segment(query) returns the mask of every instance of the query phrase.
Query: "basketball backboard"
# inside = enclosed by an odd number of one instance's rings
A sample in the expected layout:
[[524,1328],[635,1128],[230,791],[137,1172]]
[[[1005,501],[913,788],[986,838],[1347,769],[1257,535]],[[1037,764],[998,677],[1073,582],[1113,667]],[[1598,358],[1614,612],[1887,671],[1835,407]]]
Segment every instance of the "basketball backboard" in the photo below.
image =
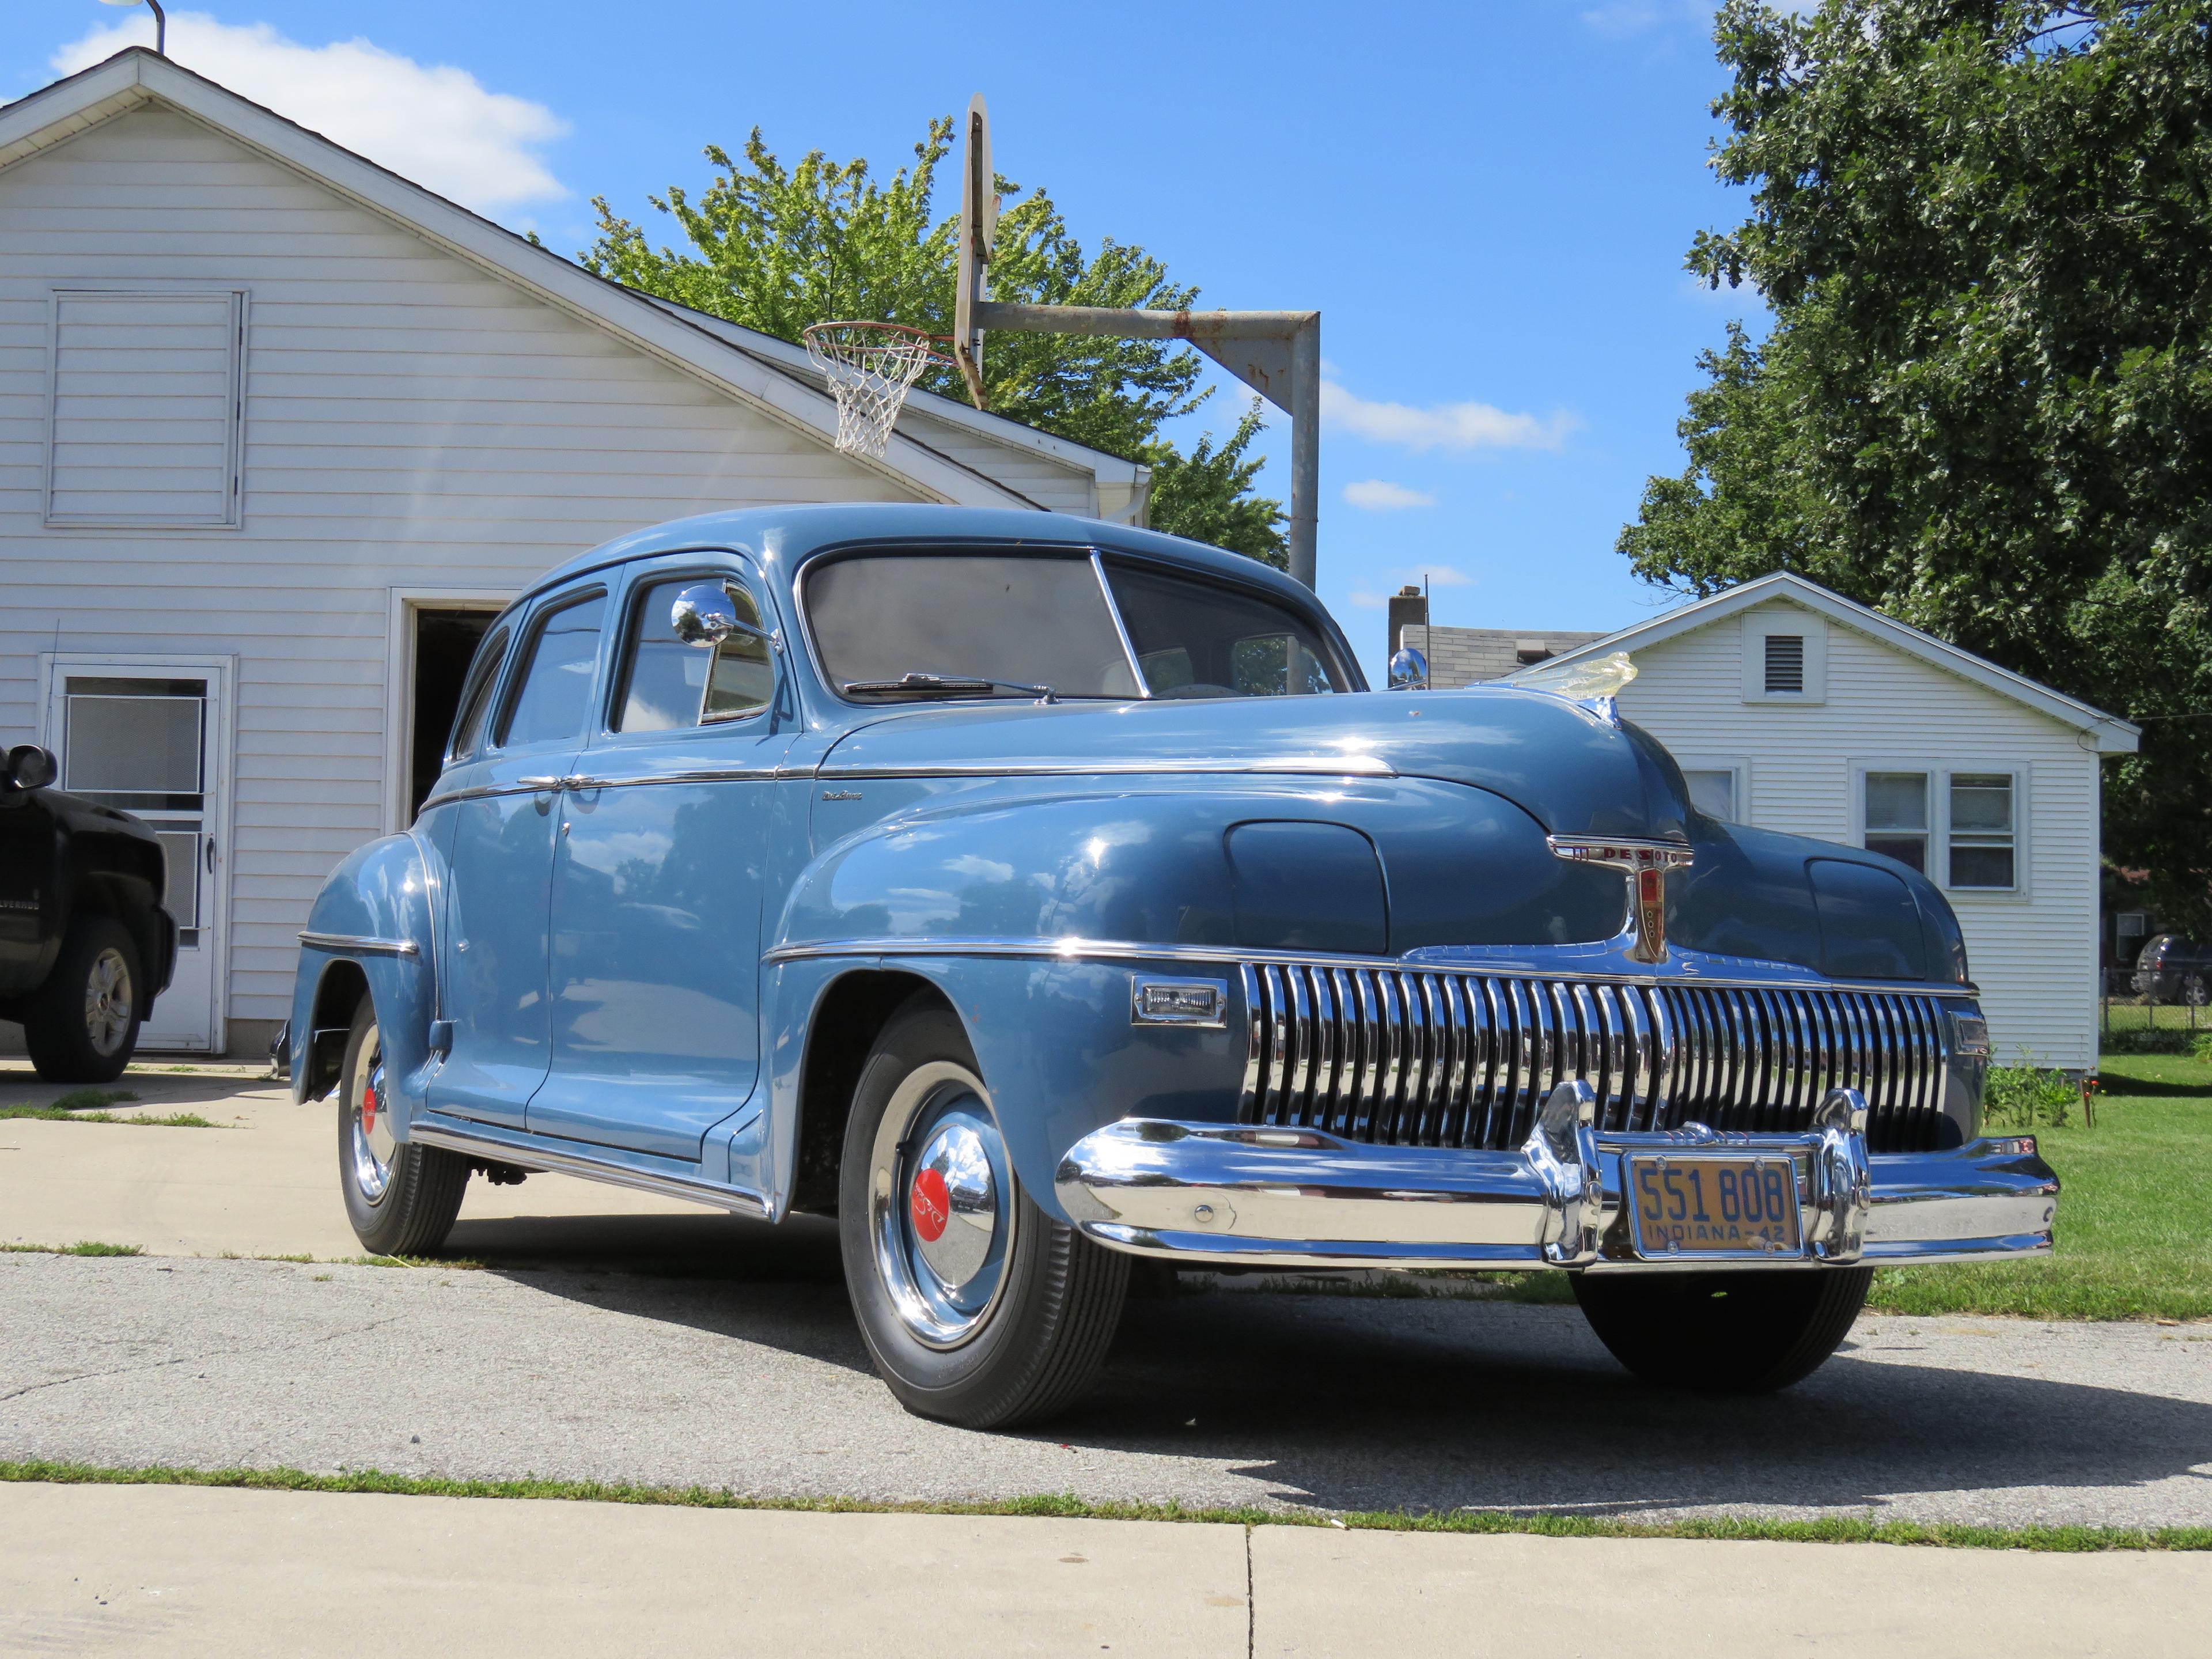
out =
[[987,408],[981,378],[984,331],[976,317],[976,307],[988,297],[988,267],[994,250],[999,204],[990,144],[988,113],[984,96],[979,92],[971,98],[965,127],[963,155],[961,210],[957,240],[954,354],[977,409]]

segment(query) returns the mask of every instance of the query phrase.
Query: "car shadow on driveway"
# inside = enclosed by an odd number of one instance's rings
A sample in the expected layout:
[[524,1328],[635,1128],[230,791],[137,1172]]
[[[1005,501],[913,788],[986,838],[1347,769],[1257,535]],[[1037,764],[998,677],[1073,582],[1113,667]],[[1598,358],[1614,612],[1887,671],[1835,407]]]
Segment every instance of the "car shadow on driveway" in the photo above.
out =
[[[2198,1522],[2212,1517],[2212,1406],[2133,1387],[2121,1366],[2101,1385],[1978,1370],[1978,1363],[2033,1364],[2045,1328],[2028,1322],[1945,1322],[1882,1316],[1863,1322],[1842,1354],[1805,1382],[1776,1395],[1717,1397],[1656,1389],[1630,1376],[1600,1346],[1574,1308],[1468,1299],[1291,1294],[1237,1289],[1131,1301],[1097,1389],[1077,1409],[1021,1437],[1102,1454],[1191,1460],[1250,1478],[1279,1500],[1334,1510],[1528,1510],[1627,1517],[1680,1510],[1911,1511],[1917,1493],[2016,1522],[2020,1507],[1954,1496],[2038,1488],[2048,1512],[2126,1505],[2130,1490],[2184,1476],[2203,1492],[2185,1501]],[[871,1370],[845,1297],[834,1222],[799,1217],[781,1227],[704,1215],[466,1222],[449,1246],[545,1293],[763,1345],[855,1372]]]
[[[1575,1309],[1482,1301],[1418,1301],[1234,1292],[1133,1305],[1099,1390],[1052,1438],[1097,1448],[1228,1459],[1285,1500],[1332,1510],[1532,1510],[1617,1516],[1725,1506],[1737,1510],[1886,1510],[1916,1495],[2040,1488],[2056,1508],[2182,1475],[2205,1490],[2189,1502],[2201,1521],[2212,1497],[2212,1405],[2129,1389],[1971,1370],[1982,1334],[1948,1340],[1942,1364],[1898,1360],[1919,1322],[1884,1316],[1857,1331],[1889,1364],[1852,1358],[1855,1344],[1798,1387],[1766,1396],[1711,1396],[1655,1389],[1633,1378],[1604,1352]],[[2000,1338],[2014,1360],[2042,1328],[2023,1321]]]

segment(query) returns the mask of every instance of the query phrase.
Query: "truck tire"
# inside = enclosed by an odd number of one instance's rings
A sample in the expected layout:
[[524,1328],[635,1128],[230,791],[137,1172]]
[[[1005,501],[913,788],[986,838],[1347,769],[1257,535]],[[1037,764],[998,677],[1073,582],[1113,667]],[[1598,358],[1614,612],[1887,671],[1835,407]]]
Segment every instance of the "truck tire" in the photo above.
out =
[[1128,1284],[1128,1261],[1045,1213],[1023,1192],[1000,1137],[988,1093],[958,1018],[933,1000],[915,1000],[890,1019],[861,1070],[848,1121],[839,1176],[840,1231],[848,1287],[861,1333],[880,1375],[909,1412],[974,1429],[1007,1428],[1047,1418],[1067,1407],[1089,1389],[1116,1331]]
[[1646,1382],[1696,1392],[1749,1395],[1777,1391],[1802,1380],[1824,1364],[1846,1336],[1869,1292],[1871,1267],[1790,1271],[1591,1273],[1572,1274],[1575,1295],[1591,1328],[1619,1361]]
[[385,1085],[380,1044],[372,1000],[364,994],[355,1013],[342,1064],[337,1125],[340,1182],[349,1220],[360,1242],[371,1255],[413,1257],[434,1253],[442,1246],[458,1215],[472,1168],[467,1159],[449,1151],[395,1141],[382,1096]]
[[125,927],[110,916],[82,915],[70,929],[46,983],[21,1006],[27,1051],[40,1078],[51,1083],[105,1084],[120,1076],[134,1053],[145,1009],[137,947]]

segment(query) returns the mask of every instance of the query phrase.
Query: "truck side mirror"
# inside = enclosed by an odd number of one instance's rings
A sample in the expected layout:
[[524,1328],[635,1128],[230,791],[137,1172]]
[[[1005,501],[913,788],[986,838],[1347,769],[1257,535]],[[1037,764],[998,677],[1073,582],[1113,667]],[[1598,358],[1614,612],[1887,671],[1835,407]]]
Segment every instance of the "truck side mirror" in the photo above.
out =
[[1425,654],[1413,647],[1403,647],[1391,657],[1389,665],[1389,685],[1392,690],[1429,690],[1429,671]]
[[733,600],[719,582],[703,581],[686,586],[676,597],[672,606],[671,626],[676,638],[685,644],[710,647],[719,643],[740,627]]
[[8,750],[3,768],[0,766],[0,790],[9,792],[27,792],[51,786],[58,775],[58,763],[52,752],[40,745],[26,744]]

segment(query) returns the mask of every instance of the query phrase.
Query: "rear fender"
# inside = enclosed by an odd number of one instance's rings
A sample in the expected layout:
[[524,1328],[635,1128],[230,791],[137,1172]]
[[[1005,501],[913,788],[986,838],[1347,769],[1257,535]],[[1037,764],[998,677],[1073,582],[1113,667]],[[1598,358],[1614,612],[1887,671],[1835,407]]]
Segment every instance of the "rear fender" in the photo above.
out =
[[414,834],[398,834],[368,843],[348,856],[329,876],[313,903],[302,943],[293,1006],[292,1084],[295,1101],[319,1098],[333,1086],[358,993],[365,986],[375,1008],[387,1074],[387,1097],[402,1133],[439,1061],[429,1048],[430,1024],[437,1016],[435,910],[440,892],[433,854]]

